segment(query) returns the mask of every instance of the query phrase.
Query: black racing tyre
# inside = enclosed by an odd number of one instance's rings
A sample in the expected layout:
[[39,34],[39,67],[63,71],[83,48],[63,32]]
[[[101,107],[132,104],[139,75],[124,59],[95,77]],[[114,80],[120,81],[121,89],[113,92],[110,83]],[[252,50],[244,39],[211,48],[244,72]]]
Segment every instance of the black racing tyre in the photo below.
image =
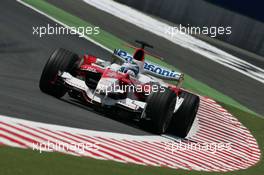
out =
[[154,132],[158,134],[162,134],[166,132],[170,124],[171,120],[173,116],[173,112],[175,107],[176,101],[176,94],[172,91],[170,89],[164,88],[165,89],[160,88],[159,92],[154,92],[150,94],[147,98],[147,102],[146,113],[147,117],[151,119],[151,128]]
[[182,104],[178,110],[173,116],[173,118],[170,126],[169,129],[170,132],[179,137],[184,138],[186,137],[190,130],[194,121],[199,107],[200,99],[197,95],[192,94],[188,92],[182,91],[179,97],[184,98],[184,100]]
[[77,66],[77,63],[80,59],[78,55],[67,50],[63,49],[59,48],[61,49],[56,49],[51,55],[46,64],[42,72],[41,77],[39,82],[39,86],[41,91],[50,95],[60,98],[65,95],[66,91],[67,92],[66,88],[61,85],[56,83],[57,75],[59,71],[66,72],[73,74]]

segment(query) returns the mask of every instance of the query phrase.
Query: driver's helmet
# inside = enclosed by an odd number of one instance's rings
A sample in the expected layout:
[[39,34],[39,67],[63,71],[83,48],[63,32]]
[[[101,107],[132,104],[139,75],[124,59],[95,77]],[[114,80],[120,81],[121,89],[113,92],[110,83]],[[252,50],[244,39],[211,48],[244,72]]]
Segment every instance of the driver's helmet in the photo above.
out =
[[134,77],[136,77],[138,75],[139,71],[139,67],[136,63],[132,62],[128,63],[124,63],[121,67],[119,71],[125,73],[126,73]]

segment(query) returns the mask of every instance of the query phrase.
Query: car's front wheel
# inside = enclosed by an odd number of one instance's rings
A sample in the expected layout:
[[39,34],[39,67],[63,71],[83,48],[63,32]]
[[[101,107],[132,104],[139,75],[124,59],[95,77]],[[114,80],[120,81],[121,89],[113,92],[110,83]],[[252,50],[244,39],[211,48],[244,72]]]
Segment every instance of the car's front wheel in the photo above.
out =
[[56,49],[52,54],[48,60],[42,72],[41,77],[39,82],[39,86],[42,92],[46,93],[55,97],[60,98],[65,95],[67,91],[64,87],[56,82],[57,78],[57,75],[59,71],[73,73],[75,68],[76,68],[76,64],[80,57],[76,54],[64,49]]
[[147,102],[146,113],[147,117],[151,119],[151,127],[154,132],[158,134],[162,134],[166,132],[170,124],[175,106],[176,100],[176,94],[169,89],[165,88],[164,87],[164,92],[161,88],[158,92],[154,92],[150,94],[147,98]]

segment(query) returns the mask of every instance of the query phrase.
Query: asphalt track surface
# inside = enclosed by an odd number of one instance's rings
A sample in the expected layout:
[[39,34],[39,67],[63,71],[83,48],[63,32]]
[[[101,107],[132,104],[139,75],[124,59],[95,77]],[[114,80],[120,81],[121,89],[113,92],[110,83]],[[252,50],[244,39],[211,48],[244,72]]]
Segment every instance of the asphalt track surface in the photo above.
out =
[[[1,114],[24,119],[41,122],[94,130],[133,134],[150,134],[139,129],[132,123],[127,124],[126,122],[114,120],[110,118],[94,112],[91,108],[86,107],[75,102],[66,97],[62,101],[40,92],[38,85],[39,78],[44,65],[50,54],[54,49],[60,47],[69,49],[82,55],[85,49],[94,54],[102,58],[108,58],[111,54],[90,42],[77,36],[57,35],[47,36],[40,38],[32,35],[32,26],[46,26],[47,23],[55,25],[53,21],[12,0],[2,0],[0,8],[1,13],[0,18],[0,102],[0,108]],[[253,80],[247,79],[238,73],[230,72],[234,74],[224,77],[227,79],[235,81],[231,84],[223,86],[221,76],[216,76],[216,70],[225,73],[225,68],[212,62],[199,64],[194,61],[186,59],[193,56],[202,57],[174,45],[166,42],[146,32],[141,33],[142,31],[126,23],[131,31],[127,40],[131,41],[138,37],[134,30],[138,30],[140,34],[141,39],[154,43],[159,43],[160,47],[156,51],[163,53],[170,63],[177,62],[175,65],[196,78],[199,77],[213,81],[212,85],[222,84],[223,89],[228,87],[229,91],[233,95],[237,94],[237,98],[244,98],[244,102],[251,99],[249,104],[254,103],[257,110],[263,109],[259,106],[264,92],[259,90],[264,87]],[[231,85],[238,87],[236,84],[241,84],[241,87],[245,92],[244,96],[238,94],[242,89],[233,89]],[[113,18],[113,30],[118,28],[119,20]],[[212,78],[208,78],[209,66],[216,66],[211,71]],[[110,20],[114,17],[108,15],[98,19]],[[169,49],[175,49],[175,55],[169,55]],[[127,32],[121,29],[119,37],[124,36]],[[99,11],[94,11],[94,17],[98,15]],[[76,8],[80,8],[81,4],[77,3]],[[249,85],[256,90],[247,91],[251,89]],[[253,93],[255,97],[253,101],[252,99]],[[186,66],[186,70],[182,69]],[[172,59],[177,57],[177,60]],[[206,59],[199,59],[203,61]],[[204,70],[207,75],[205,76]]]
[[92,109],[71,101],[67,96],[64,100],[59,100],[43,93],[39,89],[38,84],[41,72],[49,56],[54,49],[60,47],[68,49],[83,55],[84,49],[88,49],[93,53],[104,58],[111,54],[87,41],[76,36],[51,36],[43,38],[39,38],[32,35],[32,26],[41,26],[48,23],[55,25],[53,21],[42,15],[37,13],[15,1],[3,0],[0,7],[1,14],[0,17],[0,90],[0,114],[20,118],[41,122],[94,130],[133,134],[150,134],[136,128],[136,125],[132,122],[129,123],[118,121],[97,113]]
[[[263,115],[264,113],[264,84],[263,84],[240,73],[223,66],[189,50],[183,48],[168,41],[149,32],[139,28],[133,25],[88,5],[81,0],[76,0],[72,1],[66,0],[46,0],[56,6],[97,26],[100,26],[102,29],[111,33],[125,41],[133,44],[135,39],[146,41],[153,44],[155,49],[150,51],[155,54],[160,55],[169,63],[175,66],[185,73],[189,74],[194,78],[203,82],[238,101],[249,108]],[[258,66],[263,62],[251,57],[250,62]],[[248,56],[244,53],[240,52],[239,57],[248,61]],[[225,50],[232,50],[227,47],[225,46]]]

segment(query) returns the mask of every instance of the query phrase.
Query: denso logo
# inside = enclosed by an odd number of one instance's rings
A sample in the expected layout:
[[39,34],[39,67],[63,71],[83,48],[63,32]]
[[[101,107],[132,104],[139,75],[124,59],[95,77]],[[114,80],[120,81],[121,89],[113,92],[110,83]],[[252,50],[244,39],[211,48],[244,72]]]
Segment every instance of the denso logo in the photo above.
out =
[[175,71],[168,70],[153,64],[146,62],[144,64],[144,69],[148,71],[150,71],[154,73],[158,74],[162,76],[175,78],[177,75]]
[[94,68],[89,66],[89,67],[86,68],[86,70],[92,72],[97,73],[97,70]]

